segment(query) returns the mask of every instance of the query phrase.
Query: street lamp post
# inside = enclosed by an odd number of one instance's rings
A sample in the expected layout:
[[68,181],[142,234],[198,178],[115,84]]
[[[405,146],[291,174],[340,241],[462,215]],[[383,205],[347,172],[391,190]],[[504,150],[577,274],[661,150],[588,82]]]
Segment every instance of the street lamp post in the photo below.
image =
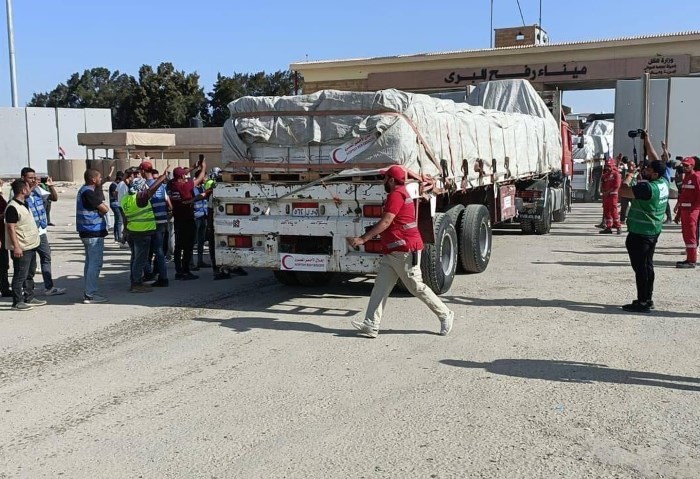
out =
[[8,37],[8,43],[10,66],[10,72],[12,103],[12,107],[18,107],[18,96],[16,76],[16,67],[15,56],[13,23],[12,6],[12,0],[6,0],[7,25]]

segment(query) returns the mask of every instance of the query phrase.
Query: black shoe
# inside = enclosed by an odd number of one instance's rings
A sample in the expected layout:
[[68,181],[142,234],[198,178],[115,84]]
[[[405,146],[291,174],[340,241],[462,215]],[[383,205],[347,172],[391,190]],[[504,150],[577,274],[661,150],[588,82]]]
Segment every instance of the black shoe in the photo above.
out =
[[630,304],[622,305],[622,309],[628,312],[643,313],[649,313],[651,308],[648,303],[639,302],[635,300]]
[[604,229],[605,228],[605,224],[603,223],[598,223],[600,224],[596,224],[595,227],[600,229]]
[[181,279],[184,280],[192,280],[199,279],[199,276],[193,274],[188,272],[183,274]]
[[622,234],[622,230],[621,228],[617,228],[617,235],[621,235]]
[[[648,309],[655,309],[653,300],[648,300],[650,301],[646,301],[646,305],[650,308]],[[639,300],[635,300],[631,303],[634,304],[639,305],[640,303],[640,301]]]
[[686,260],[687,261],[684,261],[676,262],[676,268],[687,269],[693,269],[697,266],[696,265],[695,263],[691,263]]
[[600,231],[599,230],[599,234],[611,234],[613,233],[611,229],[610,228],[606,228]]
[[183,278],[183,273],[176,273],[175,275],[175,279],[178,280],[182,280]]
[[219,280],[230,279],[231,277],[232,276],[228,273],[222,272],[217,272],[214,276],[214,280]]
[[238,267],[231,270],[230,269],[230,273],[232,273],[238,276],[247,276],[248,274],[242,267]]
[[211,267],[211,265],[205,262],[199,262],[198,265],[199,268],[207,268]]
[[166,279],[160,279],[160,278],[152,284],[151,283],[151,287],[168,287],[169,285],[169,281]]
[[145,274],[144,273],[143,282],[148,282],[155,281],[157,277],[157,273],[154,272]]

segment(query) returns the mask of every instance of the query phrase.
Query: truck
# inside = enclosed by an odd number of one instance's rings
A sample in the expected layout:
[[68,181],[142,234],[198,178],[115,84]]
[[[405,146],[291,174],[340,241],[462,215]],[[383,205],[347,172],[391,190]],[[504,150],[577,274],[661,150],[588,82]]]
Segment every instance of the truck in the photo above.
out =
[[552,220],[563,220],[566,211],[571,167],[571,135],[559,111],[555,117],[529,83],[523,80],[503,80],[476,88],[467,105],[392,89],[375,92],[350,92],[326,90],[310,94],[284,97],[244,97],[229,103],[230,116],[223,128],[222,158],[227,165],[212,195],[215,251],[218,265],[226,267],[254,267],[270,269],[278,281],[286,285],[318,286],[326,283],[337,273],[363,275],[376,274],[382,255],[380,242],[376,238],[355,250],[346,239],[364,234],[382,215],[384,196],[382,169],[398,163],[424,180],[406,182],[417,212],[417,223],[426,244],[420,259],[424,282],[439,295],[449,290],[457,272],[478,273],[486,270],[492,253],[492,225],[517,222],[525,233],[547,233]]
[[574,145],[573,152],[573,170],[572,187],[574,199],[590,202],[597,198],[604,165],[607,159],[614,157],[614,114],[591,114],[586,117],[582,130],[573,140]]

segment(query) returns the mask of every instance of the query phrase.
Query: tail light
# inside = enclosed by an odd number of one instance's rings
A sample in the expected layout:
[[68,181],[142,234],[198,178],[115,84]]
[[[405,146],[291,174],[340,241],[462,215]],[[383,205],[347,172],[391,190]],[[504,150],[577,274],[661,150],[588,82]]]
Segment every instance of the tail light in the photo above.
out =
[[382,247],[381,241],[377,240],[372,240],[365,242],[364,247],[365,252],[370,253],[382,253],[383,250]]
[[228,246],[234,248],[252,248],[253,242],[252,236],[235,235],[233,236],[228,236],[227,239]]
[[532,200],[538,199],[542,197],[542,192],[538,190],[522,190],[517,193],[517,196],[525,200],[529,199]]
[[382,206],[380,205],[364,205],[363,208],[363,216],[365,217],[378,218],[382,216]]
[[229,215],[245,216],[250,215],[251,209],[250,204],[243,203],[245,204],[226,204],[226,214]]

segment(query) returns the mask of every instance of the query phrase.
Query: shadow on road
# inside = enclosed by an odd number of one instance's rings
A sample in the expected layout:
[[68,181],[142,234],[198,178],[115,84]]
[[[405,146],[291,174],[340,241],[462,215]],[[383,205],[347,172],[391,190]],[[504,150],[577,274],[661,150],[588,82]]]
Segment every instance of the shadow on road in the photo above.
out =
[[[634,313],[629,313],[622,310],[620,306],[585,302],[579,302],[562,299],[551,300],[532,298],[511,298],[495,299],[469,298],[461,296],[442,296],[449,304],[458,305],[484,307],[494,307],[498,308],[507,307],[563,308],[571,311],[609,315],[631,315]],[[665,317],[677,319],[687,318],[690,319],[700,319],[700,314],[680,312],[666,311],[655,309],[644,316]]]
[[598,382],[604,383],[627,384],[659,387],[689,391],[700,392],[700,378],[670,375],[649,372],[612,369],[602,364],[549,360],[511,359],[498,359],[491,362],[477,362],[462,360],[446,359],[439,362],[443,364],[458,367],[474,369],[483,369],[490,373],[507,376],[562,382],[590,384]]

